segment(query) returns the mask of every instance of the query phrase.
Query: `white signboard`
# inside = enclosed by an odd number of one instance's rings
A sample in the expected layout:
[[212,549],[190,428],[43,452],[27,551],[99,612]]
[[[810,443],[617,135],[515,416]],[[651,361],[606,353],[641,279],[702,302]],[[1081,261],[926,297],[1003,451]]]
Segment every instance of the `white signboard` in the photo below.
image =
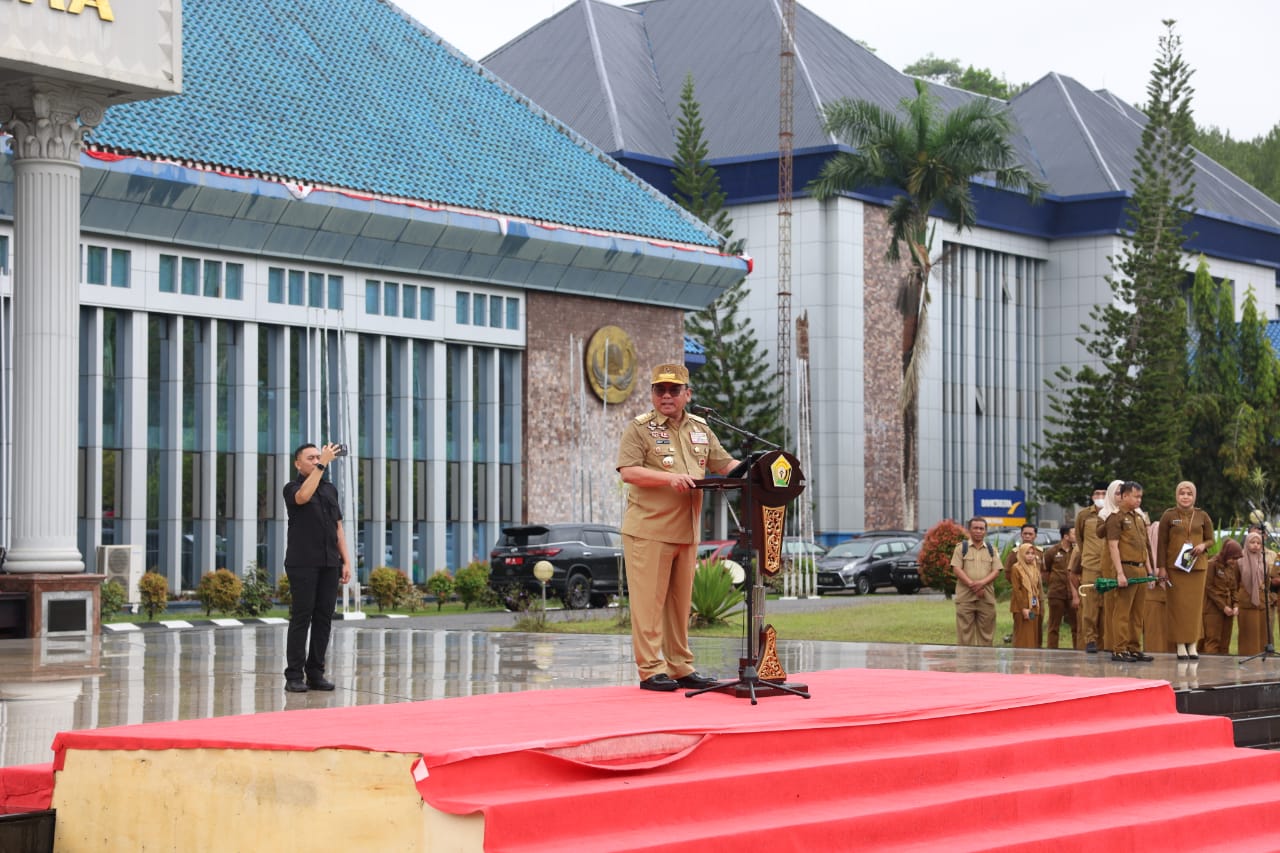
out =
[[181,0],[0,0],[0,89],[5,79],[29,75],[101,87],[111,92],[115,101],[181,92]]

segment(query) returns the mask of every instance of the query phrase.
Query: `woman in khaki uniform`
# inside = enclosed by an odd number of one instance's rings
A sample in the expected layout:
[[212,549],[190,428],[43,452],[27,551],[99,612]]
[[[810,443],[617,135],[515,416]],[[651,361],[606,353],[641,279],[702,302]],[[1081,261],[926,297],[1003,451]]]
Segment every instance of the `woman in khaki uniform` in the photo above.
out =
[[[1200,652],[1206,654],[1228,654],[1235,616],[1238,612],[1236,601],[1239,574],[1238,563],[1244,551],[1234,539],[1227,539],[1219,553],[1209,560],[1206,573],[1207,580],[1203,611],[1203,635],[1200,645]],[[1198,656],[1193,652],[1190,657],[1194,659]]]
[[1262,652],[1266,641],[1266,615],[1264,597],[1266,593],[1268,568],[1267,554],[1264,549],[1261,534],[1255,530],[1247,534],[1243,556],[1239,562],[1239,586],[1236,593],[1239,626],[1237,651],[1239,655],[1250,656]]
[[1010,606],[1014,621],[1013,644],[1014,648],[1038,648],[1040,635],[1039,622],[1043,599],[1039,554],[1035,544],[1023,542],[1018,548],[1010,573],[1011,593]]
[[[1173,642],[1179,659],[1191,657],[1204,629],[1203,613],[1208,561],[1205,553],[1214,541],[1214,526],[1207,513],[1195,506],[1197,491],[1193,483],[1184,480],[1176,488],[1176,506],[1163,513],[1158,525],[1158,540],[1155,551],[1156,567],[1164,570],[1170,584],[1166,594],[1166,606],[1168,639]],[[1191,546],[1180,565],[1177,559],[1187,545]]]

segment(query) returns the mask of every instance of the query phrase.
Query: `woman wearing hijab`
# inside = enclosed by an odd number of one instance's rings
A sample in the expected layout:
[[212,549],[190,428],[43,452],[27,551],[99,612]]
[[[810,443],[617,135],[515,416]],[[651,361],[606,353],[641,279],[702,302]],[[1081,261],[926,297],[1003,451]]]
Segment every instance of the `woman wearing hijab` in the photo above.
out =
[[[1116,570],[1106,543],[1106,520],[1119,511],[1119,493],[1124,480],[1113,480],[1107,487],[1102,506],[1098,514],[1098,520],[1095,530],[1095,535],[1101,538],[1103,546],[1101,550],[1100,577],[1108,578],[1113,580],[1117,578]],[[1101,649],[1105,651],[1114,651],[1114,641],[1117,635],[1113,622],[1114,616],[1114,603],[1113,596],[1103,595],[1100,600],[1101,610],[1101,621],[1104,626]]]
[[1263,596],[1266,592],[1268,569],[1268,555],[1264,548],[1261,534],[1255,530],[1247,535],[1244,553],[1239,562],[1239,586],[1236,593],[1238,605],[1238,653],[1243,656],[1250,656],[1262,652],[1266,641],[1266,610]]
[[[1237,592],[1239,585],[1239,563],[1244,551],[1235,539],[1227,539],[1217,554],[1208,562],[1206,590],[1203,608],[1203,636],[1200,647],[1201,654],[1229,654],[1230,642],[1236,616],[1239,611],[1237,604]],[[1192,660],[1197,658],[1194,652],[1189,655]]]
[[1014,621],[1013,644],[1014,648],[1038,648],[1039,644],[1043,597],[1042,582],[1037,549],[1033,543],[1023,543],[1018,546],[1010,573],[1011,593],[1010,606]]
[[1205,554],[1214,541],[1214,525],[1207,513],[1195,506],[1197,491],[1194,483],[1183,481],[1177,485],[1175,494],[1176,504],[1162,515],[1158,525],[1158,539],[1155,551],[1156,567],[1163,570],[1170,584],[1166,594],[1166,606],[1168,639],[1174,643],[1178,659],[1183,660],[1195,656],[1196,645],[1203,635],[1204,623],[1203,613],[1208,560]]

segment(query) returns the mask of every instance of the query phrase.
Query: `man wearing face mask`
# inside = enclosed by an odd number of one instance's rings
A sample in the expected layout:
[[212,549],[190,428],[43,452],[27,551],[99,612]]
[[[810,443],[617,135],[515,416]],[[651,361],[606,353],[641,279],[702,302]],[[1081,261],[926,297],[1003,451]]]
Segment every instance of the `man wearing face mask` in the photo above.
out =
[[[1078,513],[1075,522],[1075,539],[1078,544],[1071,558],[1071,573],[1077,576],[1071,580],[1077,589],[1081,584],[1092,584],[1100,577],[1106,541],[1095,534],[1098,522],[1098,514],[1105,498],[1107,483],[1101,482],[1093,484],[1092,504]],[[1099,595],[1084,596],[1079,619],[1086,653],[1095,653],[1106,644],[1100,610]]]

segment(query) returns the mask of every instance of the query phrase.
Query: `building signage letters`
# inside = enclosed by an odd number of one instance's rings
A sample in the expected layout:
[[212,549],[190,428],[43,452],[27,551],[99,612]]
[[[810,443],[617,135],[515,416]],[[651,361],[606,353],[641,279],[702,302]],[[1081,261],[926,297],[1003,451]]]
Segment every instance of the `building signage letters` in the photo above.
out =
[[[78,15],[83,13],[86,8],[95,9],[100,20],[107,22],[114,22],[114,14],[109,0],[47,0],[48,5],[51,10],[69,13]],[[33,6],[38,0],[16,0],[18,2]]]

